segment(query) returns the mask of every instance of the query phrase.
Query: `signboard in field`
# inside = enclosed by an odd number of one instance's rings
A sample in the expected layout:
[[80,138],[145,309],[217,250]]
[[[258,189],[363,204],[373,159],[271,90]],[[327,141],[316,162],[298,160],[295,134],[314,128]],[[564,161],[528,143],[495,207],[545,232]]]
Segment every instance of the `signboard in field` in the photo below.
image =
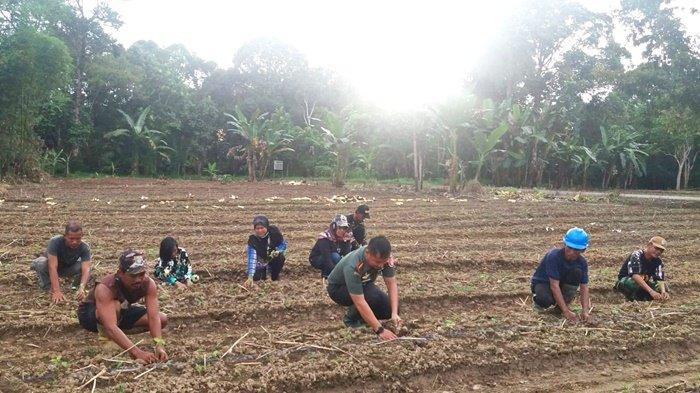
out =
[[276,171],[283,171],[283,161],[279,160],[274,160],[273,165],[273,170]]

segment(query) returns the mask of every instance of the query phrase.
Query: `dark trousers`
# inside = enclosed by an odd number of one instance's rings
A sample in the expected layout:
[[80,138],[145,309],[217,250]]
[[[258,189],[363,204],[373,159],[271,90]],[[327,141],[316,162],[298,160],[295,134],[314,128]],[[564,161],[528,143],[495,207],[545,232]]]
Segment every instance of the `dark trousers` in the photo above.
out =
[[329,261],[322,257],[323,256],[318,256],[310,261],[311,265],[316,268],[321,270],[321,273],[324,278],[328,277],[335,266],[342,258],[340,254],[334,251],[331,255],[331,260]]
[[[377,319],[387,319],[391,318],[391,307],[388,295],[382,291],[373,283],[369,283],[363,286],[363,293],[366,301]],[[329,284],[327,287],[327,291],[331,299],[336,303],[343,306],[353,306],[354,304],[346,285],[335,285]],[[358,311],[357,313],[357,318],[361,318]]]
[[[640,286],[630,277],[624,277],[615,284],[614,289],[624,294],[628,301],[649,301],[653,300],[650,294]],[[660,292],[660,287],[658,282],[646,279],[645,282],[655,291]],[[668,288],[666,288],[667,292]]]
[[[32,262],[31,269],[35,271],[39,282],[39,286],[44,290],[47,291],[51,289],[51,285],[48,264],[48,258],[44,256],[40,256]],[[79,282],[82,271],[82,263],[76,263],[69,266],[58,266],[57,272],[59,277],[70,277]]]
[[[578,269],[573,269],[559,281],[559,285],[566,304],[568,304],[573,300],[577,293],[582,277],[582,271]],[[533,294],[533,301],[541,307],[546,308],[556,304],[549,282],[546,283],[535,283],[531,284],[531,291]]]
[[272,281],[277,281],[282,270],[285,260],[284,255],[279,255],[271,260],[265,267],[256,268],[253,278],[254,281],[266,280],[267,276],[267,271],[269,268]]

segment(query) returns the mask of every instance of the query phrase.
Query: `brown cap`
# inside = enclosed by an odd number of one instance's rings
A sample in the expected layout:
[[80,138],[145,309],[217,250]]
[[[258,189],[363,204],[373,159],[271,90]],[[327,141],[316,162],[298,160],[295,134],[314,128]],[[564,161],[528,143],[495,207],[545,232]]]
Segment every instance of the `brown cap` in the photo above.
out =
[[662,250],[666,250],[666,240],[663,238],[659,236],[653,236],[649,241],[650,245],[651,244],[655,247]]

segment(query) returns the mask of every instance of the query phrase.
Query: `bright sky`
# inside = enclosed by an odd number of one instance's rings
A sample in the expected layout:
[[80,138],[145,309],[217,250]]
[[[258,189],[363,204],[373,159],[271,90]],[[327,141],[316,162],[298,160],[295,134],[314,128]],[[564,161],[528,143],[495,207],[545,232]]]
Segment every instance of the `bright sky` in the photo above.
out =
[[[215,61],[222,68],[230,67],[236,50],[246,42],[259,37],[273,37],[293,46],[306,55],[311,65],[334,70],[351,83],[363,98],[387,110],[408,110],[438,101],[459,93],[464,76],[479,55],[489,33],[497,28],[505,13],[517,0],[461,1],[390,1],[276,0],[221,1],[217,0],[108,0],[109,4],[120,14],[125,25],[114,34],[125,47],[140,39],[152,40],[163,47],[180,42],[202,59]],[[583,0],[584,4],[595,11],[608,11],[615,3],[607,0]]]

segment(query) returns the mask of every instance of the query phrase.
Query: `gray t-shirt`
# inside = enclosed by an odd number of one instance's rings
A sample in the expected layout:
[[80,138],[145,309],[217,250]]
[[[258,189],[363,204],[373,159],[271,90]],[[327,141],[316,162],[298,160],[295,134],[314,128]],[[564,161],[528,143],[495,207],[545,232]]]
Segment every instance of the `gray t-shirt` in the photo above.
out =
[[379,274],[386,278],[395,277],[395,267],[392,265],[386,265],[381,269],[375,269],[366,264],[364,254],[366,246],[363,246],[348,254],[341,259],[329,275],[328,280],[328,285],[346,285],[350,294],[363,294],[363,285],[374,282]]
[[57,235],[50,239],[47,246],[47,255],[54,255],[58,258],[58,267],[67,267],[85,261],[91,260],[91,255],[89,245],[83,242],[75,249],[72,249],[66,245],[65,240],[63,235]]

